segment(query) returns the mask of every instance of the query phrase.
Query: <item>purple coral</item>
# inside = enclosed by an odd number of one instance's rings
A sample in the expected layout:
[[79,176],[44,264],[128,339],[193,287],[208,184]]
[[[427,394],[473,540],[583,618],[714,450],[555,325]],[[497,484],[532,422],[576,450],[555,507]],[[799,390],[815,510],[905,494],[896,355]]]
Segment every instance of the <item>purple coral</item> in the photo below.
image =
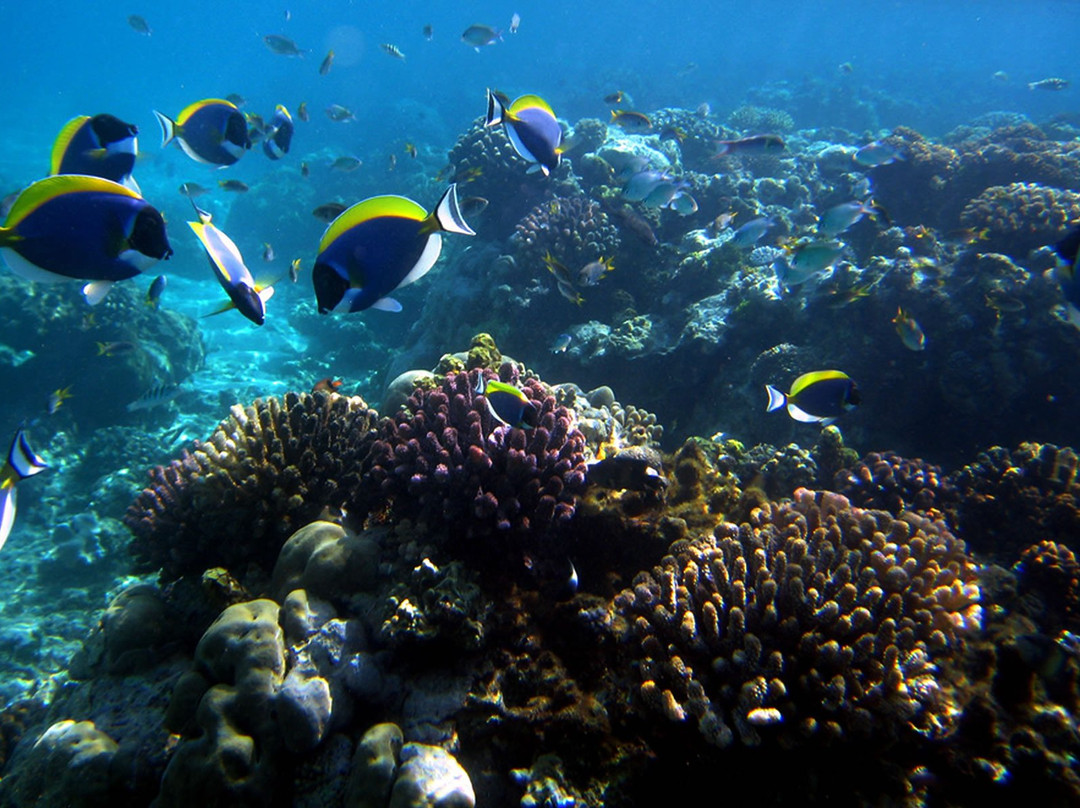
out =
[[577,497],[585,488],[584,436],[577,430],[574,412],[556,403],[554,396],[536,379],[519,380],[509,364],[502,365],[501,380],[516,384],[537,409],[536,428],[526,429],[501,424],[491,413],[482,394],[475,392],[480,379],[496,378],[491,370],[449,373],[437,388],[415,390],[404,410],[383,422],[372,450],[372,466],[368,476],[398,513],[448,528],[451,536],[506,532],[540,532],[571,519]]

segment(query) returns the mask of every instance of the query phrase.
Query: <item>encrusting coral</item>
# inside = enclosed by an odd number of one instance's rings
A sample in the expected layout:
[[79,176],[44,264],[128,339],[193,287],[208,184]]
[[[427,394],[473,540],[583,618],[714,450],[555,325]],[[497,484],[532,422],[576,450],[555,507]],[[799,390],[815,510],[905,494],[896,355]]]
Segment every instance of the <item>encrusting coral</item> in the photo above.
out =
[[981,624],[976,564],[965,554],[964,545],[936,523],[908,513],[895,519],[885,512],[855,509],[840,495],[799,489],[793,502],[757,508],[744,525],[722,524],[713,536],[676,542],[659,565],[642,574],[614,601],[627,633],[640,650],[640,697],[649,707],[676,722],[693,720],[706,740],[723,748],[737,739],[754,746],[769,736],[791,745],[812,737],[888,740],[909,729],[937,738],[950,732],[959,711],[947,680],[935,675],[942,663],[957,655],[963,635]]
[[284,541],[297,528],[315,519],[326,506],[341,506],[360,480],[360,465],[370,448],[376,415],[361,398],[319,393],[289,393],[283,398],[258,399],[249,407],[236,406],[205,443],[199,442],[167,466],[150,470],[151,483],[130,506],[124,520],[135,535],[130,548],[141,570],[161,569],[165,581],[217,566],[242,568],[250,562],[269,572]]

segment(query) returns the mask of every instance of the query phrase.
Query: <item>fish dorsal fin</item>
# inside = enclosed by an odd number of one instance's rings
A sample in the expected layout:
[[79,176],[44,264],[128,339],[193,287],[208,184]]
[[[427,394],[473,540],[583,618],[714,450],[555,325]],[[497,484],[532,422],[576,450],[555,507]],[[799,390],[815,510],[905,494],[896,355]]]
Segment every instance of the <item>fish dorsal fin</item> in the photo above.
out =
[[237,107],[226,99],[214,98],[208,98],[194,102],[183,109],[178,116],[175,123],[181,127],[195,114],[205,107],[216,105],[224,105],[235,111],[239,111]]
[[76,116],[64,125],[55,141],[51,155],[50,174],[57,174],[64,156],[73,139],[86,123],[90,121],[90,116]]
[[456,184],[451,184],[441,197],[435,209],[433,216],[439,230],[466,235],[475,235],[475,231],[469,226],[461,212],[456,192]]
[[190,226],[206,250],[215,271],[222,283],[232,285],[244,283],[255,289],[255,284],[239,250],[234,243],[225,233],[209,223],[189,222]]
[[10,226],[16,225],[41,206],[63,194],[79,192],[94,192],[126,196],[135,199],[140,199],[139,195],[120,184],[103,178],[83,175],[56,175],[35,182],[19,195],[7,216],[6,223]]
[[835,379],[847,379],[848,375],[838,370],[822,370],[804,374],[798,377],[794,382],[788,395],[791,398],[795,398],[804,390],[812,385],[823,381]]
[[555,114],[549,105],[539,96],[532,94],[526,94],[515,100],[511,105],[508,111],[511,116],[516,116],[523,110],[532,108],[544,110],[554,118]]
[[417,203],[406,197],[394,195],[383,195],[369,198],[349,207],[331,222],[320,241],[319,252],[323,251],[344,233],[365,221],[384,216],[394,216],[422,221],[428,217],[427,211]]
[[94,306],[99,304],[105,297],[111,289],[114,283],[113,281],[98,280],[85,284],[82,290],[84,297],[89,305]]
[[374,302],[370,308],[394,313],[398,313],[402,311],[402,306],[396,299],[389,297],[383,297]]

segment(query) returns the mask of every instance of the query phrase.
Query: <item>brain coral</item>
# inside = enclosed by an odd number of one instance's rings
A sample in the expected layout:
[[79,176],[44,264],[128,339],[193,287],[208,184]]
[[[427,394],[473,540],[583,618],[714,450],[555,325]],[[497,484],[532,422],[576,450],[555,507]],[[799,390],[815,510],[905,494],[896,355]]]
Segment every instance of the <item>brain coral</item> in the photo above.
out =
[[938,664],[956,654],[961,635],[981,623],[976,567],[957,540],[938,524],[907,513],[896,519],[885,512],[859,510],[838,494],[798,489],[793,502],[754,509],[747,524],[721,524],[710,537],[674,542],[669,555],[616,598],[616,607],[640,649],[640,695],[646,704],[675,722],[692,718],[707,741],[725,747],[734,741],[733,723],[743,744],[755,745],[768,735],[790,745],[814,737],[889,740],[909,728],[934,737],[948,732],[957,711],[946,683],[934,677]]
[[553,393],[535,378],[520,381],[509,362],[500,371],[503,380],[517,385],[537,409],[536,428],[523,429],[499,423],[491,413],[483,396],[476,392],[477,380],[496,377],[489,369],[448,374],[436,388],[415,390],[404,409],[381,423],[378,438],[372,449],[372,467],[367,477],[400,515],[416,517],[448,529],[454,535],[472,535],[494,531],[541,531],[572,516],[585,483],[584,436],[577,430],[574,412],[557,404]]
[[960,216],[963,227],[987,230],[985,243],[980,246],[982,252],[998,251],[1020,258],[1025,257],[1029,251],[1053,242],[1064,234],[1070,223],[1080,219],[1080,193],[1031,183],[1012,183],[989,187],[965,206]]
[[282,399],[258,399],[249,407],[234,406],[228,419],[220,423],[206,443],[199,442],[167,466],[150,470],[151,485],[142,491],[128,509],[124,520],[135,536],[130,548],[140,569],[160,569],[166,581],[218,565],[240,571],[250,562],[270,571],[286,538],[299,526],[314,520],[326,506],[340,506],[360,480],[360,462],[367,456],[374,434],[375,414],[360,397],[289,393]]

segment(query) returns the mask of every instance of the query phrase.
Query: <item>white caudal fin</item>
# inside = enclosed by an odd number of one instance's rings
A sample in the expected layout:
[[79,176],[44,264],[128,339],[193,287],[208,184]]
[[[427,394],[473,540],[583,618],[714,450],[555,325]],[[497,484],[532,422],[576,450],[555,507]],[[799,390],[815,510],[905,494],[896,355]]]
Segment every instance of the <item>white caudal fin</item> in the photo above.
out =
[[766,390],[769,397],[767,412],[772,412],[786,405],[787,399],[785,394],[770,385],[765,385]]
[[485,119],[485,127],[489,127],[497,125],[504,122],[505,114],[505,109],[499,98],[489,89],[487,91],[487,111]]
[[172,119],[156,110],[153,111],[162,129],[162,147],[167,146],[176,136],[176,124]]
[[475,235],[475,231],[468,225],[461,212],[456,192],[456,184],[451,184],[440,200],[435,211],[435,218],[439,228],[444,231],[466,235]]

